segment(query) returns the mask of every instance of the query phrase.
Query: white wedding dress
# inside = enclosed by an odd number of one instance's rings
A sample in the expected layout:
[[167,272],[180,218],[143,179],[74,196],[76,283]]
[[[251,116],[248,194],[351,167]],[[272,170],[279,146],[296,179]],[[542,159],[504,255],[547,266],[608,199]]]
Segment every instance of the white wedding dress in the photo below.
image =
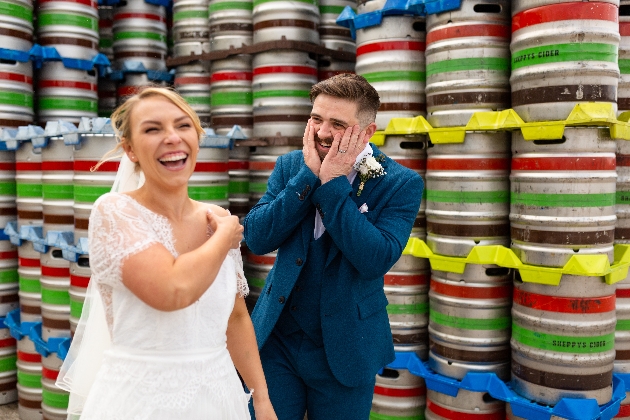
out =
[[247,406],[249,395],[244,391],[226,346],[226,327],[238,293],[245,295],[248,291],[239,250],[233,250],[223,263],[215,281],[197,302],[187,308],[170,312],[159,311],[145,304],[124,286],[121,279],[123,260],[159,242],[177,258],[171,226],[165,217],[152,212],[127,195],[111,192],[98,199],[91,213],[89,225],[90,260],[92,273],[91,282],[95,282],[102,298],[107,323],[111,336],[111,349],[105,351],[103,360],[85,401],[80,420],[241,420],[250,418]]

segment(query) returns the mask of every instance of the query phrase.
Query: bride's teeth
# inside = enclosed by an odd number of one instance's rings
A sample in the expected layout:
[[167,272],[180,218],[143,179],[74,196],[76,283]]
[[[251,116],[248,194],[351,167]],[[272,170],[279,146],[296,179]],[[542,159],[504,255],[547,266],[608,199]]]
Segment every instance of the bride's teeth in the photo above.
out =
[[183,153],[177,153],[179,154],[175,154],[164,157],[159,159],[160,162],[168,162],[182,160],[186,158],[187,156],[187,154]]

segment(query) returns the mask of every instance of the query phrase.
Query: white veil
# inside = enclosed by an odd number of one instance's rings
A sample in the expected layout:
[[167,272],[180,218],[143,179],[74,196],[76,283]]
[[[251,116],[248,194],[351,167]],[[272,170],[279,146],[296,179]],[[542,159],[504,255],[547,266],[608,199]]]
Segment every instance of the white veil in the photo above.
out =
[[[104,352],[110,348],[112,344],[101,297],[94,281],[90,281],[87,290],[82,313],[67,355],[60,370],[56,383],[58,387],[70,393],[68,409],[68,418],[78,418],[82,411],[88,394],[102,363]],[[144,184],[144,176],[142,172],[135,170],[135,164],[130,161],[126,154],[123,154],[111,192],[123,192],[135,190]]]

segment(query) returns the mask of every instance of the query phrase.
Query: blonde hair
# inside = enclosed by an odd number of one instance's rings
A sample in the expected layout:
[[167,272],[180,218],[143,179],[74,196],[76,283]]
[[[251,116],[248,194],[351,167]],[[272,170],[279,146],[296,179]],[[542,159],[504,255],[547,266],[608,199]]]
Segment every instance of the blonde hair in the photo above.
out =
[[[131,131],[131,114],[135,106],[143,100],[154,97],[160,96],[169,100],[191,118],[194,127],[200,139],[205,132],[198,116],[192,108],[179,93],[169,88],[150,86],[142,88],[137,94],[130,97],[112,113],[110,118],[112,127],[116,136],[117,144],[115,148],[107,152],[95,166],[90,171],[95,171],[105,162],[120,156],[113,156],[123,150],[123,144],[132,144]],[[138,162],[136,164],[136,171],[139,167]]]

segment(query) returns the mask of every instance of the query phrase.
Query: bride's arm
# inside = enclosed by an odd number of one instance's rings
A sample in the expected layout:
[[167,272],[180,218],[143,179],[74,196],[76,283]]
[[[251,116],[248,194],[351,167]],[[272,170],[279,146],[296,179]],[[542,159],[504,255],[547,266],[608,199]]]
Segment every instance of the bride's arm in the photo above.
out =
[[266,382],[259,355],[254,329],[249,315],[246,308],[245,302],[243,297],[237,296],[234,308],[228,322],[227,335],[227,347],[235,366],[248,388],[253,391],[252,397],[257,420],[278,420],[270,401]]

